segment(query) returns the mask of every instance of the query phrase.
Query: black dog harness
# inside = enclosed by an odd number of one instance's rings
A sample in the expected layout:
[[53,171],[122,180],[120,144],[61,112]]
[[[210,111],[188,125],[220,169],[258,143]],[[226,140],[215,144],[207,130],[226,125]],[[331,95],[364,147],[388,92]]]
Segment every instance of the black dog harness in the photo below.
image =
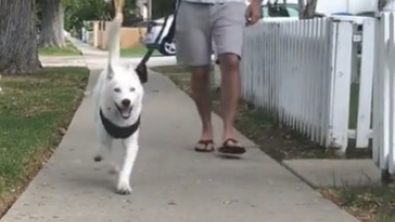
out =
[[137,121],[133,124],[129,126],[125,127],[121,127],[117,125],[116,125],[106,118],[103,114],[102,109],[100,109],[100,117],[104,127],[107,133],[111,136],[116,139],[125,139],[129,137],[135,133],[138,129],[140,125],[140,120],[141,116],[138,117]]

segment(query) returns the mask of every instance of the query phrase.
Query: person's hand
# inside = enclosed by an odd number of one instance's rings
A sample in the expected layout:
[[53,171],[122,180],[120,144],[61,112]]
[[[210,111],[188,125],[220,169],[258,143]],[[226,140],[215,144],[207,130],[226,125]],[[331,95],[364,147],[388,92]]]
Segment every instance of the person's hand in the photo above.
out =
[[248,7],[247,8],[245,15],[247,23],[247,26],[255,24],[261,17],[261,0],[252,0]]

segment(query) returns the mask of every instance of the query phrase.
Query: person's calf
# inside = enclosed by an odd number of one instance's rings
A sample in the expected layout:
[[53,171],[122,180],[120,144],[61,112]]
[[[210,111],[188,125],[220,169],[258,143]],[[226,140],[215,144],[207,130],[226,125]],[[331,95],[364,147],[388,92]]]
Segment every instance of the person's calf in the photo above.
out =
[[239,57],[234,54],[227,53],[219,56],[220,65],[221,71],[221,116],[223,120],[224,127],[223,136],[223,142],[230,138],[233,138],[233,125],[235,117],[237,112],[239,96],[240,87],[239,74]]
[[194,100],[200,117],[202,122],[202,131],[201,140],[207,141],[213,139],[213,132],[211,120],[211,103],[210,80],[210,71],[209,67],[203,66],[205,67],[192,67],[191,69],[192,73],[191,78],[191,85],[192,97]]
[[240,88],[239,71],[239,57],[235,54],[224,54],[219,56],[221,71],[221,117],[222,117],[224,126],[223,131],[223,138],[222,145],[218,149],[218,151],[224,154],[234,154],[238,155],[242,154],[246,151],[244,147],[238,140],[234,138],[233,126],[235,117],[237,112]]

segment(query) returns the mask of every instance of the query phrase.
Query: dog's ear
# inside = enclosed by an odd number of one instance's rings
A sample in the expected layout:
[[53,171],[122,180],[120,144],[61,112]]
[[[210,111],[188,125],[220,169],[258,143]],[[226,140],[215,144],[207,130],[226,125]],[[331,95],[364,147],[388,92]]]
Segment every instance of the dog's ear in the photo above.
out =
[[114,74],[113,66],[111,60],[108,64],[107,71],[107,79],[111,80],[113,78]]

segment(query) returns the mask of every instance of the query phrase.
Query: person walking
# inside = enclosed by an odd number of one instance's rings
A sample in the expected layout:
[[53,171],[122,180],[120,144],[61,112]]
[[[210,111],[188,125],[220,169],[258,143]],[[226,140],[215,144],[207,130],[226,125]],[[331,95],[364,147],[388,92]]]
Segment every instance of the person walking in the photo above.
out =
[[191,83],[192,97],[195,102],[202,124],[202,129],[201,136],[195,147],[195,151],[206,152],[210,152],[214,151],[213,130],[211,119],[210,71],[211,61],[211,55],[213,50],[212,39],[215,46],[215,50],[217,54],[221,72],[221,117],[223,121],[222,143],[218,151],[225,154],[242,154],[246,152],[245,148],[235,137],[233,127],[235,116],[236,115],[240,91],[239,68],[243,42],[243,34],[245,26],[255,24],[261,17],[261,6],[262,0],[251,0],[248,6],[244,0],[178,0],[180,1],[176,17],[175,40],[177,48],[177,63],[182,66],[189,67],[191,71]]

